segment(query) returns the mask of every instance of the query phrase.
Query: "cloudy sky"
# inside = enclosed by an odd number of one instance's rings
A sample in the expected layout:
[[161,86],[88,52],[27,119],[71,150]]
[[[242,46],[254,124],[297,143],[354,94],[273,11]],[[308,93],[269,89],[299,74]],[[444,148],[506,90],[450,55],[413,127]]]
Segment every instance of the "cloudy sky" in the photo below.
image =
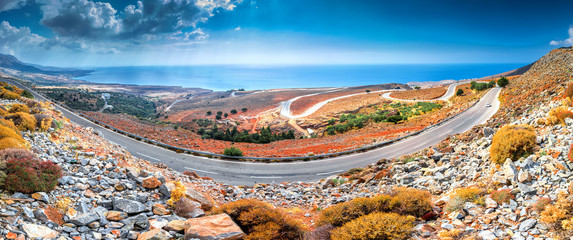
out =
[[0,0],[0,52],[14,55],[27,62],[56,66],[111,66],[156,65],[231,64],[373,64],[396,63],[468,63],[493,62],[524,63],[533,61],[553,48],[573,45],[573,0],[527,0],[515,1],[493,0],[391,0],[139,0],[94,1],[90,0]]

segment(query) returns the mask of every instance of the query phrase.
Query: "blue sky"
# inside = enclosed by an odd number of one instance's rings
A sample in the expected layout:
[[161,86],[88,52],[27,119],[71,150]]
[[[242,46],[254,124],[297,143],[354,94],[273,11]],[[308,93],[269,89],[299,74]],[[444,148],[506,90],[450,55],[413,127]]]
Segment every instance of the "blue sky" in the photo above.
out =
[[28,62],[56,66],[81,66],[176,65],[216,64],[375,64],[400,63],[525,63],[534,61],[553,48],[573,45],[573,1],[543,1],[437,0],[433,1],[421,0],[390,1],[382,0],[141,0],[120,0],[99,2],[90,0],[0,0],[0,52],[12,54]]

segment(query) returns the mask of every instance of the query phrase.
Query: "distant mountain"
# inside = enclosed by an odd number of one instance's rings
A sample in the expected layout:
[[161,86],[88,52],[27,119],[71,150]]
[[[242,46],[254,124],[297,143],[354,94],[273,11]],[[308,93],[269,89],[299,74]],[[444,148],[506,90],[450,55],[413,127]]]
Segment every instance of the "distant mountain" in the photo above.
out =
[[37,65],[24,63],[15,57],[11,55],[4,54],[0,54],[0,67],[29,73],[33,73],[51,75],[61,75],[70,76],[74,77],[81,76],[88,74],[92,72],[91,70],[84,70],[64,68],[48,67]]

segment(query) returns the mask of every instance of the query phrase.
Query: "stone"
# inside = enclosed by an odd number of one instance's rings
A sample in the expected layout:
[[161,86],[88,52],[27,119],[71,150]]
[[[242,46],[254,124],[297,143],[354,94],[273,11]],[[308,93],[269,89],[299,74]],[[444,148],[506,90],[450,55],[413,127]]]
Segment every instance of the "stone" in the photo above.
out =
[[187,225],[185,220],[172,220],[163,228],[168,231],[172,231],[179,232],[184,231]]
[[161,181],[159,181],[156,177],[152,176],[150,177],[148,177],[142,180],[142,186],[145,188],[150,189],[154,189],[162,185]]
[[497,208],[498,204],[497,202],[492,199],[488,197],[487,199],[486,197],[485,204],[486,204],[486,208]]
[[120,211],[109,211],[108,213],[107,211],[106,219],[112,221],[119,221],[124,219],[128,217],[129,216],[125,213]]
[[52,238],[57,238],[59,234],[58,232],[47,227],[39,225],[33,224],[23,224],[22,226],[22,230],[28,237],[29,238],[33,239],[38,238],[43,238],[48,239]]
[[46,194],[48,193],[42,192],[36,192],[31,195],[31,197],[35,199],[43,202],[48,203],[50,202],[50,199],[48,195]]
[[93,212],[89,212],[87,213],[81,213],[74,216],[70,218],[65,222],[69,222],[74,224],[78,226],[84,226],[96,221],[99,221],[100,219],[99,215],[97,213]]
[[168,215],[170,214],[170,211],[163,205],[158,203],[153,206],[153,213],[156,215],[161,215],[159,216]]
[[521,192],[522,193],[528,195],[526,194],[531,194],[533,195],[537,193],[537,190],[533,188],[528,185],[520,183],[517,183],[517,185],[519,189]]
[[201,194],[194,190],[190,188],[187,188],[186,191],[186,197],[190,199],[200,203],[203,210],[208,211],[212,209],[214,205],[213,204],[212,202],[201,195]]
[[491,231],[487,230],[483,231],[480,231],[478,235],[480,237],[484,240],[494,240],[498,239],[496,235]]
[[113,209],[116,210],[122,211],[128,214],[136,214],[147,211],[147,207],[143,204],[139,202],[122,198],[117,198],[117,197],[113,199]]
[[508,158],[505,162],[503,166],[505,177],[506,177],[513,182],[517,179],[517,175],[518,175],[517,169],[512,160]]
[[180,199],[175,203],[175,213],[179,216],[186,218],[194,218],[199,217],[205,215],[205,213],[201,208],[201,204],[188,198],[184,197]]
[[205,217],[188,219],[186,222],[187,226],[185,230],[184,240],[195,239],[206,240],[210,239],[229,240],[241,239],[246,235],[237,224],[226,214],[219,214],[217,215],[207,216]]
[[523,221],[519,226],[519,231],[523,232],[528,230],[532,228],[537,224],[537,220],[535,219],[530,219]]
[[123,231],[127,231],[136,230],[136,231],[147,230],[149,229],[149,221],[146,214],[142,213],[141,214],[127,218],[121,221],[124,225],[121,230]]
[[137,239],[138,240],[167,240],[171,238],[170,234],[161,229],[154,229],[140,234]]
[[483,130],[483,134],[485,137],[489,137],[489,136],[493,135],[494,132],[492,128],[488,127],[484,127]]
[[519,171],[518,178],[518,182],[522,183],[531,181],[532,180],[532,176],[531,175],[528,171],[524,171],[523,169]]
[[441,228],[448,230],[450,230],[454,228],[455,228],[452,224],[446,223],[445,223],[441,225]]

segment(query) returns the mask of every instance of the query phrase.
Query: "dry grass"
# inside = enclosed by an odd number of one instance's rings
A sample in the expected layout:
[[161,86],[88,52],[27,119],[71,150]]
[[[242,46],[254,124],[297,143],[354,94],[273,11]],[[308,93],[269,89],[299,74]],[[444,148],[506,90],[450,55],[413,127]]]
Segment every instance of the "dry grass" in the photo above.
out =
[[436,99],[442,96],[446,93],[448,88],[446,87],[437,87],[433,88],[430,88],[414,90],[402,91],[393,92],[390,96],[395,98],[409,100],[429,100]]

